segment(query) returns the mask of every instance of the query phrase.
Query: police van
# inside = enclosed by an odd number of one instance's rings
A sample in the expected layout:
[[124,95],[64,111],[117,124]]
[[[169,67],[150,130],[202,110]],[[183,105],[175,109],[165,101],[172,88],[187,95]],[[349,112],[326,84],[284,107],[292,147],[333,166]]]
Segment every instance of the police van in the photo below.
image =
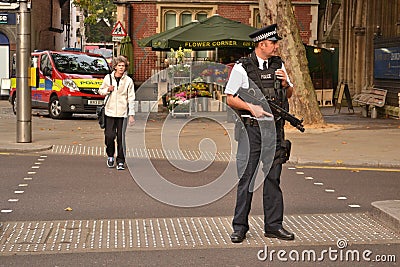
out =
[[[32,109],[47,109],[51,118],[56,119],[61,119],[71,117],[73,113],[95,113],[97,106],[102,105],[105,97],[98,94],[98,90],[102,83],[103,79],[110,71],[109,65],[104,57],[98,54],[69,51],[36,51],[31,54],[31,64],[29,72],[29,86],[31,90],[32,104]],[[17,108],[16,80],[15,73],[15,63],[12,67],[11,90],[9,100],[13,108],[14,114],[16,114]]]

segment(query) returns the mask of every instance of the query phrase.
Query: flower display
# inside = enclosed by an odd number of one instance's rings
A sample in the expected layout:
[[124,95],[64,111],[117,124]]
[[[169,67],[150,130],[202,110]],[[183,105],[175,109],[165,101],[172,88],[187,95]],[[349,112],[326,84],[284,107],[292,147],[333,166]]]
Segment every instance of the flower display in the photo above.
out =
[[190,58],[190,57],[192,50],[190,49],[182,49],[182,47],[179,47],[179,49],[175,51],[172,47],[169,54],[170,63],[172,64],[173,63],[179,64],[183,63],[185,58]]
[[172,97],[169,98],[168,103],[168,108],[170,111],[174,109],[178,106],[184,104],[189,104],[191,98],[198,97],[210,97],[213,95],[209,92],[209,88],[207,84],[202,82],[197,82],[199,83],[194,83],[183,85],[177,86],[179,87],[174,88]]
[[228,77],[229,68],[225,65],[211,62],[211,63],[204,64],[197,67],[197,68],[199,68],[192,72],[194,76],[197,77],[198,81],[206,81],[209,83],[214,82],[220,84],[224,84],[226,81]]
[[190,103],[189,102],[189,101],[186,97],[182,96],[178,96],[174,95],[176,96],[170,98],[168,102],[168,109],[171,111],[179,105],[186,104]]

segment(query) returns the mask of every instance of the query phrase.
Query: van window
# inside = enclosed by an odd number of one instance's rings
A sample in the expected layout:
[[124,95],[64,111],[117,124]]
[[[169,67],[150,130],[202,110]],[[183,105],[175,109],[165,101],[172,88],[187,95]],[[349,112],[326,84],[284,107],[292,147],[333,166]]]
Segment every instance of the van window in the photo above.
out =
[[42,54],[41,56],[40,65],[40,69],[45,76],[51,76],[52,70],[52,66],[48,55],[46,54]]
[[92,56],[85,54],[52,53],[51,55],[54,61],[56,67],[60,72],[67,73],[81,74],[85,75],[102,74],[109,74],[109,68],[105,59],[101,57]]

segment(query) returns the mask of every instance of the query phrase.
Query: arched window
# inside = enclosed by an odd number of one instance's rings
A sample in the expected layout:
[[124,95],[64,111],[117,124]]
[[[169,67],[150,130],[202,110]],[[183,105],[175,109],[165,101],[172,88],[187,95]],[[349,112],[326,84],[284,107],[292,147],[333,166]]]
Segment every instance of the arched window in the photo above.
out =
[[173,28],[177,26],[176,23],[176,13],[171,11],[169,11],[165,13],[165,29],[163,30],[168,30]]
[[180,16],[180,26],[185,25],[191,22],[192,20],[192,14],[190,12],[186,11],[184,12],[182,12]]
[[207,17],[207,13],[203,12],[200,12],[196,14],[196,20],[200,21],[206,19]]
[[0,45],[9,45],[9,40],[7,36],[0,32]]
[[258,9],[257,11],[255,11],[254,23],[254,27],[258,28],[262,28],[262,24],[261,17]]

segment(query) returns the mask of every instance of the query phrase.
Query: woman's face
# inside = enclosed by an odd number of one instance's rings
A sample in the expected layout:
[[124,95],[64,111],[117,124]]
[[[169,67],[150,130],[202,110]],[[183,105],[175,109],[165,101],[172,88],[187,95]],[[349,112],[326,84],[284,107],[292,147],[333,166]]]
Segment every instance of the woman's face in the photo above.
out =
[[123,62],[121,62],[117,64],[115,68],[116,73],[118,76],[122,76],[124,73],[126,69],[125,63]]

